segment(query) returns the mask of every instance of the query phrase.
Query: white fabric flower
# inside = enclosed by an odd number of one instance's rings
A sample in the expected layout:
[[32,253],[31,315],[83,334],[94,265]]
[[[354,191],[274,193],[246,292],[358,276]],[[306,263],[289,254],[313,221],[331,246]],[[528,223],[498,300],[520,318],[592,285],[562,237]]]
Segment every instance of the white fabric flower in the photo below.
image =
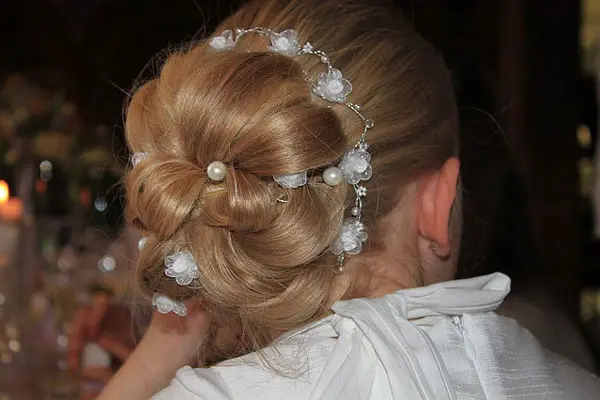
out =
[[288,29],[280,33],[275,33],[271,34],[271,45],[268,49],[274,52],[288,56],[293,56],[298,55],[300,45],[298,40],[298,36],[296,31],[292,29]]
[[334,255],[340,255],[343,253],[351,255],[355,255],[360,253],[362,249],[362,244],[367,240],[368,236],[367,232],[364,231],[364,225],[355,219],[349,218],[344,221],[341,231],[335,242],[331,245],[330,250]]
[[352,85],[348,80],[344,78],[341,72],[337,69],[331,69],[327,72],[323,72],[319,73],[316,87],[314,89],[314,93],[326,100],[333,102],[342,103],[346,102],[347,96],[352,92]]
[[192,254],[188,251],[184,251],[182,252],[178,252],[166,257],[164,263],[166,268],[165,271],[165,275],[175,279],[177,283],[182,286],[186,286],[199,277],[199,270]]
[[179,316],[187,316],[187,308],[183,303],[175,301],[166,296],[155,293],[152,299],[152,305],[157,308],[158,312],[162,314],[167,314],[172,312]]
[[294,174],[274,176],[274,180],[281,186],[285,188],[297,188],[306,185],[308,180],[306,171]]
[[235,43],[233,39],[233,32],[230,30],[225,30],[218,36],[213,37],[208,44],[214,49],[220,51],[229,50],[235,47]]
[[137,152],[132,155],[131,160],[132,167],[136,167],[147,155],[146,153],[142,152]]
[[348,182],[353,185],[363,181],[369,180],[372,176],[372,168],[370,164],[371,156],[366,150],[358,149],[353,149],[345,154],[338,166],[342,171]]

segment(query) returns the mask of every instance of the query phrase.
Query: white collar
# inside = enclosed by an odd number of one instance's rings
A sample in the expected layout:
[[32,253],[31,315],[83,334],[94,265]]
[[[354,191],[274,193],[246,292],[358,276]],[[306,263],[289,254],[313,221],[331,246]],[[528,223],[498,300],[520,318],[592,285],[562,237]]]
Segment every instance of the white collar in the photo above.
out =
[[[509,277],[499,272],[473,278],[448,281],[438,283],[422,287],[403,289],[379,298],[361,298],[338,301],[332,307],[334,314],[294,331],[286,333],[280,337],[279,341],[291,338],[309,332],[319,335],[336,336],[337,334],[331,330],[331,321],[335,314],[346,317],[362,312],[371,312],[374,306],[382,305],[391,306],[400,318],[410,320],[439,315],[446,315],[450,316],[491,311],[497,309],[502,303],[510,291],[511,281]],[[325,327],[325,332],[318,328]]]

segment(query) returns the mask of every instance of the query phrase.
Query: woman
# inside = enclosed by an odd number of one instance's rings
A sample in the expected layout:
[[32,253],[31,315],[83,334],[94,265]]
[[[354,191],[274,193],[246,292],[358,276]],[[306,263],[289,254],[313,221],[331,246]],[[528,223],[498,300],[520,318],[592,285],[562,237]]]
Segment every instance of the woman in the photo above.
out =
[[131,332],[129,322],[131,318],[127,308],[111,304],[114,294],[112,289],[106,286],[97,284],[90,289],[91,304],[80,307],[74,315],[69,334],[68,349],[68,361],[69,371],[82,377],[81,400],[95,399],[106,383],[131,352],[134,346],[131,342]]
[[[272,0],[251,2],[225,21],[211,38],[169,56],[158,77],[140,87],[132,97],[127,116],[127,140],[135,156],[126,181],[130,219],[150,233],[141,253],[138,269],[139,285],[159,310],[136,351],[99,398],[104,399],[320,399],[598,398],[600,385],[595,378],[544,351],[525,329],[493,313],[509,292],[510,279],[500,273],[463,281],[454,281],[460,234],[460,213],[457,109],[448,71],[434,48],[417,35],[397,10],[379,1]],[[207,365],[220,358],[211,368],[193,369],[188,364]]]

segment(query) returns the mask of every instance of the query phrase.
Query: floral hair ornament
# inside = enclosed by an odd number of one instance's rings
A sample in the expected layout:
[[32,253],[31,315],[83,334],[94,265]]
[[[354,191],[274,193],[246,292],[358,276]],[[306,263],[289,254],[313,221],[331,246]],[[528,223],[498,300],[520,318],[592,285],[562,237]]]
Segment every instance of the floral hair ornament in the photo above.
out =
[[[362,221],[363,200],[367,194],[367,188],[359,184],[363,181],[368,181],[372,178],[371,156],[368,151],[367,132],[374,127],[374,121],[365,117],[361,110],[361,106],[348,100],[353,88],[351,82],[343,76],[342,72],[333,66],[327,54],[323,51],[315,49],[310,42],[301,43],[296,31],[292,29],[276,32],[270,29],[259,27],[244,29],[227,30],[210,40],[210,46],[217,51],[230,50],[236,46],[239,39],[248,34],[253,33],[268,38],[270,42],[269,51],[291,57],[300,56],[316,56],[325,67],[325,71],[318,74],[316,81],[310,78],[306,72],[307,82],[311,85],[313,94],[328,102],[344,105],[360,118],[363,124],[363,131],[358,141],[351,150],[347,151],[338,165],[327,168],[322,174],[323,182],[330,186],[337,186],[344,180],[354,187],[355,195],[355,201],[351,212],[351,216],[344,221],[339,237],[330,247],[330,251],[339,257],[336,272],[342,272],[346,255],[354,255],[360,253],[368,236]],[[278,184],[285,188],[296,188],[306,185],[308,182],[306,170],[286,175],[281,175],[273,177]]]
[[285,175],[275,176],[274,179],[279,185],[285,188],[297,188],[306,185],[308,180],[306,171],[300,173]]
[[176,280],[177,284],[181,286],[186,286],[199,277],[199,271],[193,255],[188,251],[181,251],[168,256],[164,259],[165,271],[165,275]]
[[136,167],[147,155],[146,153],[141,152],[137,152],[133,154],[131,158],[131,163],[132,167]]
[[164,295],[159,294],[155,293],[152,299],[152,305],[156,308],[159,313],[163,314],[167,314],[171,312],[179,316],[187,316],[187,308],[183,303],[175,301]]

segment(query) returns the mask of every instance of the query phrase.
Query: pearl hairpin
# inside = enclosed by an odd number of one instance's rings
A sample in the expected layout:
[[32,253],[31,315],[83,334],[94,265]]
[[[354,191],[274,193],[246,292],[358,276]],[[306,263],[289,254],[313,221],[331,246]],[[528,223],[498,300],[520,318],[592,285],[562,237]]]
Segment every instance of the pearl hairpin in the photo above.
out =
[[344,177],[343,173],[341,169],[337,167],[329,167],[324,171],[322,176],[325,183],[330,186],[336,186],[340,184],[344,178]]
[[211,180],[216,182],[220,182],[224,180],[226,175],[226,166],[223,162],[217,161],[213,161],[208,165],[207,170],[207,175]]

